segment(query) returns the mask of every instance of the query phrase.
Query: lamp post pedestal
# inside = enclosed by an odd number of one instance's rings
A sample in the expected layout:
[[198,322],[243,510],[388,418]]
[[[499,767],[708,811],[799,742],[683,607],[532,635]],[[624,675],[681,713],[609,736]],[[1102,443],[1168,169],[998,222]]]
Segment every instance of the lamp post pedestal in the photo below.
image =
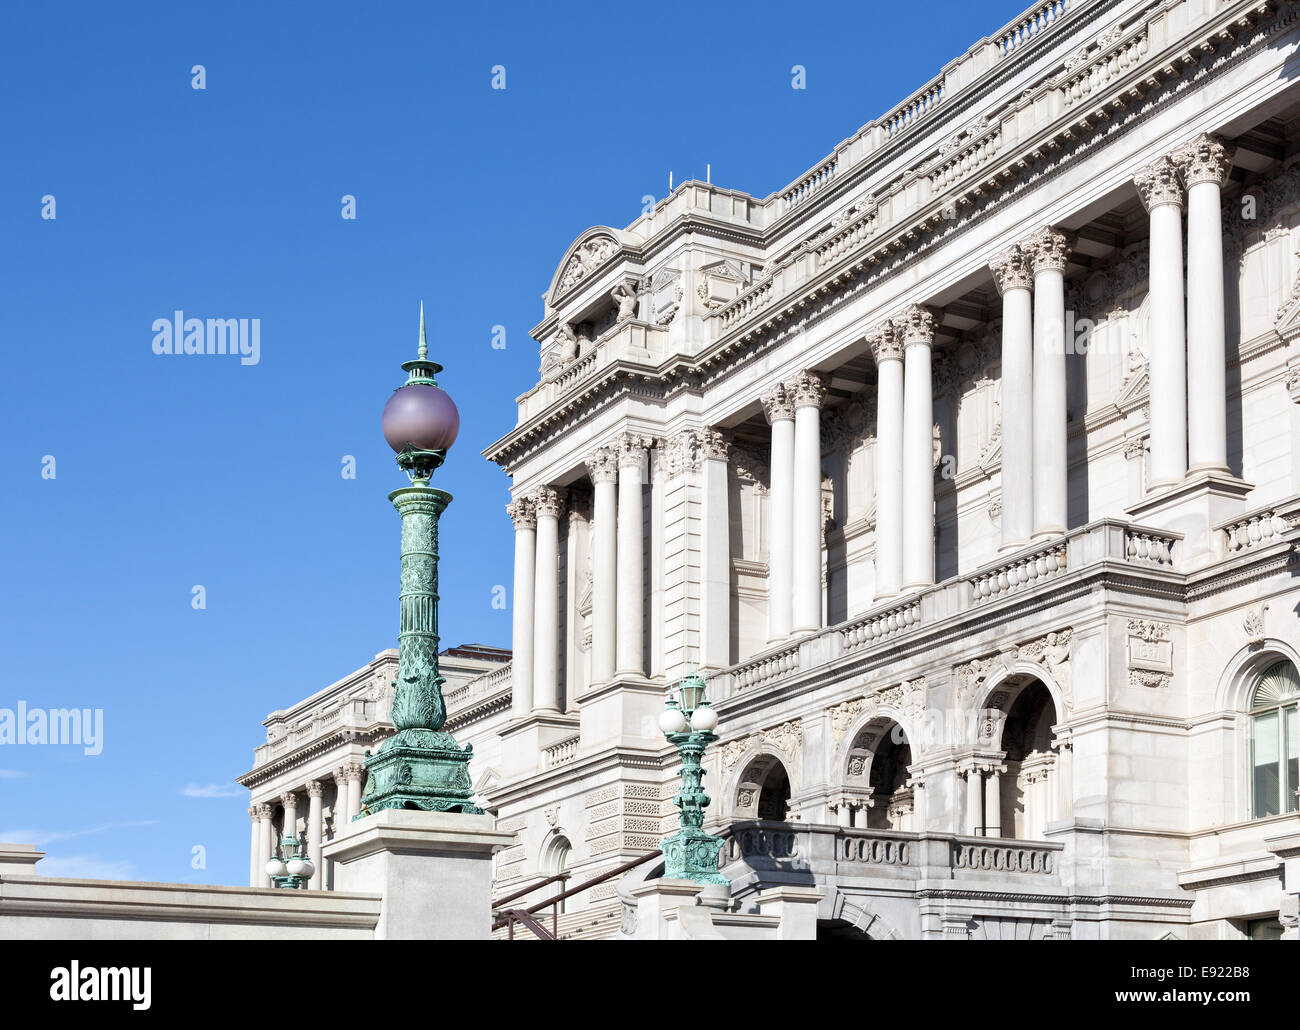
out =
[[661,841],[661,849],[665,857],[664,879],[687,880],[698,884],[730,886],[730,881],[718,872],[719,854],[724,840],[703,831],[704,809],[711,801],[702,786],[704,772],[701,759],[707,746],[718,738],[710,732],[667,733],[667,739],[677,747],[682,760],[681,786],[673,802],[679,810],[681,828],[677,833]]

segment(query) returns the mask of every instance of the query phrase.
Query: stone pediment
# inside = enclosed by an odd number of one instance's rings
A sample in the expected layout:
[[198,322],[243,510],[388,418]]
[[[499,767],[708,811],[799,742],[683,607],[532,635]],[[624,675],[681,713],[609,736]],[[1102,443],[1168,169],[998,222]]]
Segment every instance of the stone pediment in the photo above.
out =
[[1135,409],[1144,403],[1148,393],[1149,379],[1149,366],[1144,363],[1141,370],[1130,376],[1128,380],[1124,383],[1115,399],[1115,406],[1122,411],[1126,412]]
[[640,239],[633,234],[603,226],[598,226],[587,230],[569,247],[559,265],[547,292],[548,304],[554,307],[559,300],[614,260],[623,251],[639,244]]

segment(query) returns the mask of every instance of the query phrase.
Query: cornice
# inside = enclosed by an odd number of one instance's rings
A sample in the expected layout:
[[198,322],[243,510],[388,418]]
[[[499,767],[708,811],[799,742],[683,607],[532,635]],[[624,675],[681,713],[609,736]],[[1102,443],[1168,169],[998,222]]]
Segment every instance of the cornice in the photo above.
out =
[[[1072,107],[977,176],[961,180],[954,190],[940,193],[858,253],[849,254],[824,269],[774,308],[764,307],[693,357],[676,356],[658,370],[639,369],[647,383],[661,382],[655,397],[668,397],[667,382],[673,379],[691,380],[694,389],[702,390],[734,375],[755,356],[779,344],[784,337],[781,326],[818,301],[827,300],[819,312],[802,317],[800,329],[819,321],[864,290],[894,278],[934,247],[957,240],[999,204],[1028,195],[1052,183],[1076,158],[1135,130],[1162,106],[1153,99],[1133,110],[1133,92],[1148,96],[1170,88],[1182,98],[1203,88],[1296,20],[1294,4],[1285,0],[1272,29],[1255,35],[1228,57],[1217,59],[1212,41],[1248,34],[1258,28],[1247,15],[1269,16],[1269,5],[1258,0],[1242,0],[1218,11],[1192,33],[1171,42],[1107,84],[1107,93]],[[554,407],[572,410],[590,405],[604,381],[592,381],[485,449],[483,455],[507,469],[537,447],[525,451],[522,445],[554,422]],[[967,87],[925,123],[937,129],[973,105],[980,91]],[[980,196],[980,203],[954,226],[943,214],[959,199],[972,206],[969,196]],[[825,206],[852,186],[831,184],[813,199]],[[858,182],[873,169],[870,158],[855,168],[845,183]],[[1059,69],[1054,68],[1031,92],[1051,88]],[[739,301],[771,280],[770,276],[756,282]],[[1147,18],[1164,6],[1163,0],[1144,10]],[[1116,109],[1097,124],[1096,110]],[[1180,53],[1201,55],[1187,63],[1175,56]],[[1022,174],[1027,167],[1036,174],[1026,182]],[[1086,11],[1109,11],[1114,4]],[[1066,41],[1064,33],[1047,38]]]

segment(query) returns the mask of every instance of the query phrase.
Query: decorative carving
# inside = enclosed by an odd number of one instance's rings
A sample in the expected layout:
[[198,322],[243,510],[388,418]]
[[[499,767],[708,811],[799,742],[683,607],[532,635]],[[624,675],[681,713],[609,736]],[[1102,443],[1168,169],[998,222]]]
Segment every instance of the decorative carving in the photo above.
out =
[[903,349],[902,344],[894,325],[891,321],[885,321],[868,331],[866,340],[871,349],[877,365],[886,360],[901,360],[903,356]]
[[794,420],[794,399],[789,393],[785,384],[778,383],[762,395],[761,400],[767,420],[769,424],[782,420]]
[[1129,669],[1129,686],[1134,687],[1141,687],[1155,689],[1167,687],[1171,682],[1171,675],[1164,673],[1141,669]]
[[916,344],[930,345],[933,341],[936,322],[934,315],[926,308],[914,304],[907,307],[892,319],[896,334],[901,338],[904,347]]
[[318,780],[310,780],[306,785],[309,798],[320,798],[323,794],[323,784]]
[[922,676],[894,686],[887,687],[841,703],[828,709],[834,738],[837,748],[850,726],[864,715],[875,715],[883,706],[907,716],[916,717],[923,711],[925,704],[926,677]]
[[609,260],[618,251],[618,244],[612,236],[604,235],[596,235],[587,240],[573,253],[560,278],[557,293],[561,294],[571,289],[582,279],[589,275]]
[[1171,682],[1173,669],[1172,630],[1169,624],[1150,620],[1130,619],[1127,623],[1127,662],[1130,686],[1152,687],[1165,687]]
[[875,430],[874,422],[870,421],[866,405],[860,401],[854,401],[846,405],[823,413],[821,424],[822,447],[827,451],[842,451],[851,453],[874,438]]
[[1155,207],[1165,204],[1183,205],[1183,191],[1179,180],[1177,167],[1168,156],[1159,159],[1135,173],[1134,182],[1144,206],[1149,212]]
[[1266,602],[1260,602],[1246,610],[1242,624],[1247,637],[1247,642],[1250,647],[1261,647],[1265,640],[1265,616],[1268,606]]
[[1181,169],[1188,190],[1197,183],[1210,182],[1223,186],[1231,167],[1231,153],[1220,136],[1205,133],[1179,146],[1171,155],[1174,163]]
[[1126,460],[1140,460],[1144,458],[1146,447],[1146,437],[1135,437],[1126,441],[1122,452]]
[[531,496],[537,517],[547,517],[558,518],[563,512],[563,502],[556,490],[548,486],[537,487]]
[[653,445],[653,440],[649,437],[628,433],[624,433],[615,443],[618,455],[618,463],[620,468],[633,467],[644,469],[648,462],[648,451]]
[[963,708],[973,701],[989,676],[994,671],[996,659],[992,658],[976,659],[953,667],[952,674],[956,684],[955,699],[958,707]]
[[769,483],[769,468],[765,457],[756,450],[733,440],[730,446],[731,454],[731,466],[737,479],[753,483],[762,490],[767,490]]
[[612,292],[611,297],[618,305],[618,311],[616,317],[616,323],[620,323],[626,320],[633,318],[636,314],[638,296],[634,281],[626,280],[619,283]]
[[658,468],[666,479],[687,472],[699,471],[701,462],[707,458],[717,458],[726,459],[728,446],[721,432],[707,428],[685,429],[673,437],[659,441],[656,449],[659,456]]
[[1066,629],[1047,634],[1019,647],[1017,651],[1018,658],[1037,663],[1045,667],[1059,687],[1067,707],[1070,702],[1072,688],[1071,681],[1070,650],[1072,639],[1072,630]]
[[1034,233],[1021,244],[1021,248],[1026,254],[1035,274],[1047,270],[1065,271],[1072,248],[1069,238],[1062,232],[1050,226],[1045,226]]
[[531,497],[523,496],[506,505],[506,510],[513,522],[516,531],[534,529],[536,525],[536,509]]
[[803,733],[801,720],[792,720],[773,728],[764,730],[726,743],[721,747],[721,758],[725,768],[729,773],[745,754],[754,747],[767,747],[775,750],[791,760],[792,768],[798,768],[802,755]]
[[1001,296],[1011,289],[1030,289],[1032,285],[1032,273],[1028,258],[1021,246],[1014,244],[995,255],[989,266],[994,277],[996,286]]
[[593,483],[606,482],[616,482],[618,474],[618,453],[615,447],[606,445],[599,448],[588,457],[585,462],[589,477]]
[[987,510],[990,520],[995,523],[999,522],[1002,514],[1002,496],[1000,492],[995,491],[988,497]]
[[787,393],[795,408],[810,407],[820,408],[825,396],[826,385],[823,378],[818,372],[805,370],[798,373],[784,385]]

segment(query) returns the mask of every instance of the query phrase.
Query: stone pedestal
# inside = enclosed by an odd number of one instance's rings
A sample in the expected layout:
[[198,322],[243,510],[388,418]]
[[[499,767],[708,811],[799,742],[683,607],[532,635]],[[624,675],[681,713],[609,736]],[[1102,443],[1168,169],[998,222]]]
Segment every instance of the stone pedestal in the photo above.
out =
[[501,730],[502,747],[500,771],[503,781],[511,781],[532,775],[539,771],[543,752],[548,748],[574,736],[578,730],[578,720],[575,716],[535,712]]
[[382,895],[381,912],[374,939],[428,939],[487,940],[491,930],[492,855],[513,841],[513,835],[497,831],[492,816],[388,809],[353,822],[344,835],[323,845],[323,856],[336,862],[336,891]]
[[47,854],[30,844],[0,843],[0,880],[7,875],[22,876],[37,875],[34,866]]
[[1136,522],[1153,528],[1175,531],[1183,535],[1177,560],[1179,570],[1184,571],[1208,564],[1223,557],[1221,541],[1214,528],[1243,512],[1245,498],[1254,486],[1229,474],[1208,469],[1189,476],[1176,484],[1157,490],[1126,509]]

